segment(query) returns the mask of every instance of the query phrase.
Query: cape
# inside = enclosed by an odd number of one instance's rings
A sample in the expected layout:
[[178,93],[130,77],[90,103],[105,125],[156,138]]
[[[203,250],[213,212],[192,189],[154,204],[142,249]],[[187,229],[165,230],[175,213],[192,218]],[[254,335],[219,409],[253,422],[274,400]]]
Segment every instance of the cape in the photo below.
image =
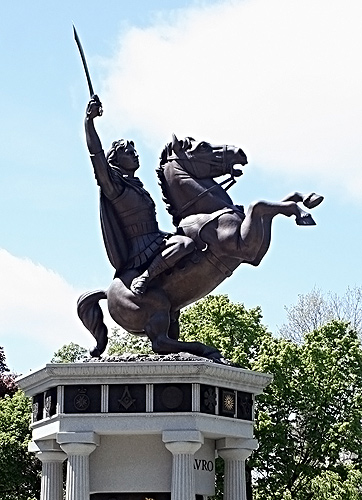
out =
[[[114,211],[114,208],[110,200],[100,191],[100,216],[101,226],[104,243],[109,260],[118,273],[124,269],[128,261],[129,254],[128,250],[127,239],[121,225],[119,223],[118,218]],[[149,193],[144,188],[142,183],[137,177],[133,178],[126,178],[117,167],[112,166],[111,171],[112,179],[115,184],[122,184],[125,189],[133,189],[137,191],[143,196],[149,199],[155,211],[155,205]]]
[[100,189],[100,216],[101,226],[104,243],[109,260],[112,266],[118,271],[122,270],[125,266],[128,260],[128,252],[127,241],[121,226],[117,223],[117,219],[112,204]]

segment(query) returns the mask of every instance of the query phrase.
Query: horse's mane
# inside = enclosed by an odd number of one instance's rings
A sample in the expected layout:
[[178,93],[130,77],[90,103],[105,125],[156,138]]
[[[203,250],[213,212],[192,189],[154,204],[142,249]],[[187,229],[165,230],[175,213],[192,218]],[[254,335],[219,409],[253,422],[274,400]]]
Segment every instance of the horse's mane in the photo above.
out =
[[174,148],[175,144],[172,142],[167,143],[161,153],[160,157],[160,161],[159,168],[156,169],[157,176],[159,180],[159,184],[163,195],[162,199],[166,205],[166,208],[172,217],[172,220],[175,227],[177,227],[181,219],[177,212],[176,208],[172,206],[172,203],[168,196],[166,188],[166,182],[164,172],[164,167],[168,162],[173,153],[177,154],[181,152],[184,153],[191,148],[191,143],[194,139],[190,137],[187,137],[183,140],[178,141],[177,153]]

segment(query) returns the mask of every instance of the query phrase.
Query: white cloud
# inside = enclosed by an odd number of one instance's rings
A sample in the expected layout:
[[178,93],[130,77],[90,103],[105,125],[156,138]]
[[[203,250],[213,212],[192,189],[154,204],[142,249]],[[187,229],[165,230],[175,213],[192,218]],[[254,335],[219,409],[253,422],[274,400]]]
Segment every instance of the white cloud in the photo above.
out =
[[291,176],[319,176],[325,183],[341,187],[361,200],[362,178],[362,116],[360,48],[362,44],[362,3],[358,0],[252,0],[248,1],[226,1],[213,5],[171,12],[166,20],[158,18],[153,26],[146,29],[133,28],[122,35],[119,49],[109,63],[109,72],[102,93],[105,115],[103,126],[130,134],[136,130],[142,133],[145,141],[158,149],[169,139],[172,132],[180,136],[192,135],[198,138],[235,144],[246,150],[250,162],[270,171]]
[[65,344],[71,342],[78,343],[86,347],[93,344],[91,335],[83,326],[76,314],[76,302],[80,293],[54,272],[28,260],[15,257],[3,249],[0,249],[0,274],[1,278],[0,295],[0,345],[5,346],[5,352],[10,368],[23,373],[36,364],[43,364],[50,361],[53,353]]

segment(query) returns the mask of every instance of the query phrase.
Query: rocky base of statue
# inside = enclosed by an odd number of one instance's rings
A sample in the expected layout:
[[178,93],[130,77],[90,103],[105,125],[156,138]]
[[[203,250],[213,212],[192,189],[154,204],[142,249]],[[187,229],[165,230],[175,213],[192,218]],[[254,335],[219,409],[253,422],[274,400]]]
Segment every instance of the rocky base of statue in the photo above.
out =
[[124,353],[120,355],[108,355],[97,358],[92,357],[84,359],[83,362],[88,363],[107,363],[120,362],[118,363],[137,362],[141,363],[144,362],[191,362],[200,361],[212,363],[216,362],[230,366],[235,366],[232,362],[224,358],[219,360],[215,360],[191,354],[184,352],[179,353],[174,353],[165,355],[132,353]]

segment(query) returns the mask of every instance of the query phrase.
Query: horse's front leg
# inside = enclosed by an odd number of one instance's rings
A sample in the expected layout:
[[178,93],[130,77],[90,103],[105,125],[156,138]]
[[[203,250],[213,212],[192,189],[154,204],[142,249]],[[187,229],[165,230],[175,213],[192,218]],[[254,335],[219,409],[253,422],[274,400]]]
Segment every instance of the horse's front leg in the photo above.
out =
[[253,204],[248,208],[246,216],[241,226],[240,234],[241,238],[241,250],[245,258],[244,260],[252,265],[257,266],[261,261],[269,249],[271,238],[271,230],[273,218],[279,214],[289,217],[295,215],[297,225],[316,225],[310,214],[301,209],[297,203],[301,202],[309,208],[313,208],[319,204],[324,198],[314,193],[306,195],[297,192],[288,196],[278,203],[261,201]]
[[175,353],[186,352],[211,359],[215,361],[220,361],[222,357],[221,353],[216,348],[205,345],[199,342],[185,342],[179,341],[174,338],[170,338],[168,334],[170,326],[170,315],[165,311],[158,311],[151,316],[145,328],[145,332],[151,341],[153,351],[158,354],[162,354],[162,355]]

